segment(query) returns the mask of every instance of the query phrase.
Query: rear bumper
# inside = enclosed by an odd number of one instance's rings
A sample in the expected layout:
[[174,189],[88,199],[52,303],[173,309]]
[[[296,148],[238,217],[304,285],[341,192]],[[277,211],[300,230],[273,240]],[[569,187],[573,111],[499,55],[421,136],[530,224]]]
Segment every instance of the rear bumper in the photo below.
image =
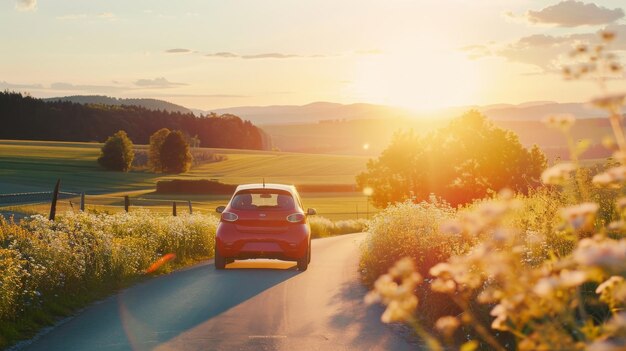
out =
[[263,232],[265,233],[252,233],[239,231],[234,224],[222,222],[218,226],[216,238],[216,247],[224,258],[240,259],[267,258],[294,261],[306,256],[310,239],[310,227],[305,224],[296,224],[290,225],[286,231],[279,233]]

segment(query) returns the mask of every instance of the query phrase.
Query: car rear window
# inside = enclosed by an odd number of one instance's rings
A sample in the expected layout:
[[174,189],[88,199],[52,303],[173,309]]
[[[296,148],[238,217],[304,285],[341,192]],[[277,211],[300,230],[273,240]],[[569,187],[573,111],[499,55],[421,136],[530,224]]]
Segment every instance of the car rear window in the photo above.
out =
[[240,210],[291,210],[295,209],[295,203],[293,197],[289,192],[277,190],[265,189],[261,189],[257,190],[247,190],[237,193],[233,198],[231,202],[231,207]]

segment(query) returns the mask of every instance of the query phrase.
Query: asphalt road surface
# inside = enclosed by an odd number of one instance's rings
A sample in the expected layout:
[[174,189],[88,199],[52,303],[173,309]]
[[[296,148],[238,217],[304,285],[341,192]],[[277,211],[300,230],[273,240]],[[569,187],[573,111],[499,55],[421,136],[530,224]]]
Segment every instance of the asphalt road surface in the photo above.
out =
[[228,265],[226,270],[216,271],[211,261],[144,282],[90,307],[20,349],[32,351],[37,350],[278,350],[412,350],[419,348],[407,341],[405,337],[380,322],[381,306],[365,306],[362,301],[366,291],[358,281],[358,245],[364,238],[363,233],[313,240],[312,261],[307,272],[296,271],[295,263],[269,260],[239,261]]

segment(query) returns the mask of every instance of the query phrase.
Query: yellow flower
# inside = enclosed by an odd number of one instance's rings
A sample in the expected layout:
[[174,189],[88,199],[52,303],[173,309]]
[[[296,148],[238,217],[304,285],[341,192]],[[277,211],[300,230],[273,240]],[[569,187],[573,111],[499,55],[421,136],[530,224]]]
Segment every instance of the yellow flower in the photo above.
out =
[[575,123],[575,117],[570,114],[561,114],[559,115],[550,115],[543,119],[543,123],[550,127],[558,129],[565,131],[569,130]]

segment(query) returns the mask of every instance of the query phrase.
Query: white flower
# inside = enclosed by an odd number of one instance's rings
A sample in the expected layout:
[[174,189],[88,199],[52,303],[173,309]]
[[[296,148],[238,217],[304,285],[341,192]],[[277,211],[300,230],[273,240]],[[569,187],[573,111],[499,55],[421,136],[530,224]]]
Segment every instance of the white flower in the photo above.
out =
[[559,185],[569,178],[572,172],[576,171],[576,165],[572,163],[566,162],[557,164],[547,169],[542,173],[541,177],[543,184],[554,185]]
[[568,207],[561,210],[561,214],[562,218],[566,220],[569,225],[575,230],[587,229],[592,226],[595,218],[595,215],[599,207],[598,204],[589,202],[573,206]]

